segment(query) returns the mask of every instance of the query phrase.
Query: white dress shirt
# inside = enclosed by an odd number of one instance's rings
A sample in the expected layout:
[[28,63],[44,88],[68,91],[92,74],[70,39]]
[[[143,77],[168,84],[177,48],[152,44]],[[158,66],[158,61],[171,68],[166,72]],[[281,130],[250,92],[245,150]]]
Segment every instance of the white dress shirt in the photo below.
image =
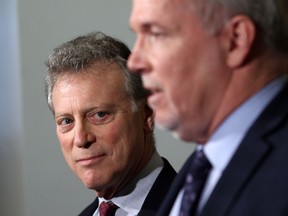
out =
[[[116,210],[115,216],[134,216],[138,214],[150,190],[163,167],[164,162],[163,161],[159,154],[155,151],[152,156],[150,160],[143,170],[139,174],[131,183],[127,185],[118,193],[110,200],[106,200],[103,198],[99,198],[99,204],[103,201],[111,201],[120,208]],[[98,207],[92,216],[100,216],[99,210],[99,206]]]
[[[249,129],[268,104],[283,87],[287,80],[286,76],[277,79],[273,81],[246,101],[230,115],[228,116],[213,134],[208,142],[203,147],[206,156],[212,165],[212,169],[210,172],[205,185],[198,205],[197,212],[199,214],[205,204],[218,181],[227,165]],[[169,216],[175,216],[179,214],[182,199],[184,191],[183,188],[179,193],[171,211]],[[197,148],[200,148],[204,145],[197,145]]]

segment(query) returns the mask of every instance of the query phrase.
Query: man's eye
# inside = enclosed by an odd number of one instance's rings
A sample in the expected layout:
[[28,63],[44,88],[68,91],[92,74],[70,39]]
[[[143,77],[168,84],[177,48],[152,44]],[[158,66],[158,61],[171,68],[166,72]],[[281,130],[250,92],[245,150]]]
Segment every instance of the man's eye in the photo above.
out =
[[164,34],[162,32],[158,31],[153,31],[155,32],[151,32],[151,36],[156,38],[161,36]]
[[100,111],[96,113],[95,116],[99,118],[103,118],[109,113],[102,111]]
[[69,118],[63,118],[65,119],[61,119],[59,122],[59,125],[63,126],[68,125],[74,122],[73,121],[73,120]]
[[97,111],[99,112],[94,112],[92,115],[92,112],[89,116],[89,118],[93,124],[98,125],[104,124],[109,122],[113,120],[114,116],[114,115],[109,112],[103,111]]

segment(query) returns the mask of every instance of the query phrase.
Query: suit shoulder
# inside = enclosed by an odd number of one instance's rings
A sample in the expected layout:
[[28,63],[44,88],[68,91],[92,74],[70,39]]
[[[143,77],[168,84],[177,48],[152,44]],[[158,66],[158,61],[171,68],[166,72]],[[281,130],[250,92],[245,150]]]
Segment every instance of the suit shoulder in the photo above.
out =
[[93,202],[84,209],[79,215],[80,216],[92,216],[96,210],[98,206],[98,198],[96,198]]

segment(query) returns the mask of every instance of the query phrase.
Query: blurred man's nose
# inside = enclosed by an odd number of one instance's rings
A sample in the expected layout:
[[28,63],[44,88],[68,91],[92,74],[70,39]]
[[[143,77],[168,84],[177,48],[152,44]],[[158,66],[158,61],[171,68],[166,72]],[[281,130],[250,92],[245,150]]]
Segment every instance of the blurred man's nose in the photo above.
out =
[[127,65],[128,67],[131,72],[140,74],[144,72],[145,68],[145,60],[143,51],[143,47],[141,46],[141,42],[138,38],[135,42],[133,49],[129,57]]

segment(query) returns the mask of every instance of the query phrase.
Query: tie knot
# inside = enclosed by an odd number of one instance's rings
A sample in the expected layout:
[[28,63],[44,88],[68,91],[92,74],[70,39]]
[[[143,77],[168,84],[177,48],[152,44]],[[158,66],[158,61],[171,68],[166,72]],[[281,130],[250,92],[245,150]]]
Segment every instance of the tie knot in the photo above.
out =
[[201,150],[196,150],[192,155],[191,159],[190,160],[190,166],[191,172],[201,172],[205,173],[210,171],[209,170],[212,168],[211,164],[205,155],[203,149],[199,149]]
[[99,209],[100,213],[100,216],[114,216],[116,211],[119,207],[112,202],[103,202],[105,201],[101,202]]

